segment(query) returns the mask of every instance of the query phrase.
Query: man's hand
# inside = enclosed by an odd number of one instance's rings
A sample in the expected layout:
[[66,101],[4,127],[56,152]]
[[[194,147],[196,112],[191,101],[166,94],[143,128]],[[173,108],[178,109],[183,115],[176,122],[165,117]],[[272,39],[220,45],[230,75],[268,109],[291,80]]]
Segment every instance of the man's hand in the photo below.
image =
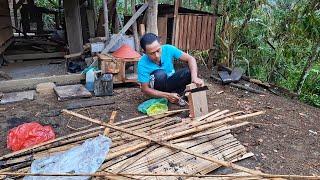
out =
[[167,98],[171,103],[177,103],[179,99],[179,97],[177,93],[168,93]]
[[200,87],[204,85],[204,81],[201,79],[197,77],[192,79],[192,83],[194,83],[198,86],[196,87]]

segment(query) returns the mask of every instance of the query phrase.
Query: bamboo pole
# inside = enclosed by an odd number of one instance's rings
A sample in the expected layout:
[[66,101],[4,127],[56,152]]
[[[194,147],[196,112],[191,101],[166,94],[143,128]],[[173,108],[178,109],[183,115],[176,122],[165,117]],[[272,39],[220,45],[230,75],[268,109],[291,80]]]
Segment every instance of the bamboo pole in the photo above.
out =
[[[237,165],[230,162],[225,161],[221,160],[211,157],[203,156],[203,155],[175,145],[168,143],[162,142],[164,141],[183,136],[188,134],[202,131],[210,128],[211,127],[219,125],[236,120],[242,119],[250,117],[259,115],[265,113],[262,111],[232,118],[227,118],[219,122],[215,122],[201,126],[196,127],[170,136],[168,136],[160,140],[154,139],[147,136],[141,135],[137,133],[132,132],[119,127],[108,124],[95,119],[90,118],[74,112],[66,110],[62,110],[62,112],[73,115],[80,118],[90,121],[94,123],[102,125],[125,133],[139,137],[164,146],[184,152],[209,161],[227,167],[252,174],[258,175],[262,175],[263,173],[259,171],[254,170]],[[148,142],[144,142],[145,146],[146,146],[150,143]]]
[[[73,173],[75,174],[69,173],[24,173],[6,172],[2,172],[4,173],[0,173],[0,175],[15,176],[83,176],[98,177],[127,176],[138,176],[163,177],[197,177],[202,178],[217,177],[244,178],[260,178],[260,176],[256,175],[236,175],[232,174],[220,175],[207,175],[187,174],[166,173],[138,173],[140,174],[134,173],[114,173],[110,172],[98,173]],[[268,178],[278,178],[299,179],[320,179],[320,176],[313,176],[293,175],[282,175],[264,174],[263,177]]]

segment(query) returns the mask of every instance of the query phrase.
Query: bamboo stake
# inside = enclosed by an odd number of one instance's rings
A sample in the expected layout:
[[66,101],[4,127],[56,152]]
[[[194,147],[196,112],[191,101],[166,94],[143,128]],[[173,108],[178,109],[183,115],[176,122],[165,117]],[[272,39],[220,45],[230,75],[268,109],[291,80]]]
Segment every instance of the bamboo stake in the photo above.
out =
[[[75,174],[67,173],[22,173],[6,172],[2,172],[4,173],[0,173],[0,175],[17,176],[80,176],[101,177],[106,177],[111,176],[109,177],[116,176],[143,176],[158,177],[156,176],[162,177],[160,176],[169,177],[197,177],[201,178],[212,177],[221,177],[242,178],[260,178],[260,176],[256,175],[236,175],[232,174],[220,175],[206,175],[186,174],[165,173],[156,173],[158,174],[152,173],[138,173],[140,174],[134,173],[114,173],[110,172],[98,173],[79,173]],[[268,178],[278,178],[299,179],[320,179],[320,176],[313,176],[293,175],[282,175],[264,174],[263,177]]]
[[[116,116],[117,115],[117,111],[112,111],[112,112],[109,122],[111,124],[113,124]],[[109,128],[105,128],[104,133],[102,133],[106,136],[108,136],[110,132],[110,129]]]
[[[189,154],[221,165],[227,167],[237,170],[247,172],[251,174],[260,175],[264,173],[258,171],[247,168],[228,162],[214,158],[205,156],[201,155],[203,154],[196,153],[187,149],[168,143],[162,142],[164,141],[172,139],[176,137],[181,137],[181,136],[196,132],[201,132],[199,131],[205,130],[211,127],[229,122],[234,121],[232,120],[237,120],[254,116],[259,115],[265,113],[262,111],[232,118],[226,118],[226,119],[219,122],[216,122],[201,126],[182,132],[177,133],[177,135],[173,135],[168,137],[166,137],[161,140],[154,139],[147,136],[141,135],[137,133],[131,132],[122,128],[105,123],[102,122],[98,120],[93,119],[71,111],[66,110],[62,110],[62,112],[73,115],[77,117],[85,119],[94,123],[102,125],[122,132],[142,138],[170,148],[176,149]],[[149,142],[145,142],[146,145]]]

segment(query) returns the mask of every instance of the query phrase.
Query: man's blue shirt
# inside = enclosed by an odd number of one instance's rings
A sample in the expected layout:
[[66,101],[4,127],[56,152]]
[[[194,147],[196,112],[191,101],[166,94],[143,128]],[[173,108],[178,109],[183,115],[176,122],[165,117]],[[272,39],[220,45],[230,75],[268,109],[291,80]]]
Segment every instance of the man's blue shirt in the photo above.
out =
[[138,63],[138,81],[141,83],[148,83],[150,80],[150,74],[154,71],[159,69],[163,69],[166,73],[168,77],[169,77],[175,73],[173,62],[174,59],[178,59],[182,56],[183,52],[179,49],[174,46],[170,45],[162,45],[161,48],[161,54],[160,61],[161,59],[161,64],[159,65],[155,63],[145,54],[141,57]]

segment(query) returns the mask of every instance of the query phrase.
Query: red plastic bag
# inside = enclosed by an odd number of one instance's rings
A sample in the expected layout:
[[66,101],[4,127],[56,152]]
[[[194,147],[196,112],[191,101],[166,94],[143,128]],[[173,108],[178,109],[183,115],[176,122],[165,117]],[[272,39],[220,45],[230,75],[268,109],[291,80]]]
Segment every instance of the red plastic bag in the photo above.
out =
[[52,127],[48,126],[43,126],[36,122],[32,122],[30,123],[26,123],[14,128],[9,131],[7,138],[7,148],[8,148],[14,151],[20,150],[25,148],[30,147],[35,145],[55,138],[55,135],[53,130]]

